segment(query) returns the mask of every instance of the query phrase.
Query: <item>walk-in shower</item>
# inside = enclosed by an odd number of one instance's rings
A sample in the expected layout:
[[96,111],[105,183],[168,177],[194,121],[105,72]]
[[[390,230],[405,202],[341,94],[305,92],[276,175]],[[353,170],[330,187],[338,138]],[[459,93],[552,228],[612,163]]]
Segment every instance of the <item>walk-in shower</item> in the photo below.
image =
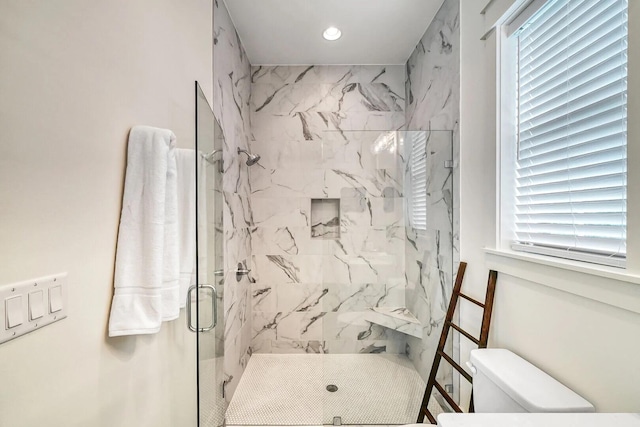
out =
[[[452,0],[403,65],[251,65],[225,11],[219,12],[215,32],[219,37],[214,53],[214,84],[221,94],[213,109],[225,135],[223,182],[224,250],[224,372],[214,387],[224,391],[226,425],[239,425],[406,424],[416,421],[452,289],[455,259],[454,177],[458,119],[457,6]],[[454,375],[444,363],[438,375],[438,382],[455,396],[458,386]],[[227,276],[240,263],[252,271],[238,283]],[[452,342],[447,352],[456,357]]]
[[[227,425],[309,425],[332,424],[337,418],[341,424],[401,424],[415,422],[452,288],[453,268],[452,131],[338,131],[324,133],[314,142],[282,141],[269,147],[259,169],[249,169],[253,218],[251,231],[252,271],[251,298],[251,356],[226,413]],[[454,387],[451,370],[439,373],[441,383]]]

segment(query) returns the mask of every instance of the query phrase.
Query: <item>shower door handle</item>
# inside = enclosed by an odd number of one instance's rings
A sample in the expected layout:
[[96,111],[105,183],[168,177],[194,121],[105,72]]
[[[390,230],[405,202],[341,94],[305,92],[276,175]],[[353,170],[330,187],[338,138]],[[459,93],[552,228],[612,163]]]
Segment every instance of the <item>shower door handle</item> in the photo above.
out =
[[200,328],[200,332],[205,332],[213,330],[217,324],[217,292],[214,286],[210,285],[200,285],[199,288],[204,289],[210,289],[212,292],[212,321],[210,325],[204,328]]
[[[201,285],[195,286],[195,285],[190,287],[187,293],[186,310],[186,319],[187,325],[189,330],[193,332],[205,332],[213,330],[217,324],[217,317],[218,313],[217,306],[217,292],[214,286],[210,285]],[[212,320],[211,324],[206,327],[202,328],[197,328],[192,325],[192,294],[194,290],[199,290],[201,289],[210,289],[212,292]],[[199,298],[199,291],[197,296]]]
[[191,323],[192,315],[192,292],[198,288],[198,287],[194,285],[189,288],[186,297],[186,311],[185,315],[188,329],[193,332],[198,332],[196,328],[192,326],[192,321]]

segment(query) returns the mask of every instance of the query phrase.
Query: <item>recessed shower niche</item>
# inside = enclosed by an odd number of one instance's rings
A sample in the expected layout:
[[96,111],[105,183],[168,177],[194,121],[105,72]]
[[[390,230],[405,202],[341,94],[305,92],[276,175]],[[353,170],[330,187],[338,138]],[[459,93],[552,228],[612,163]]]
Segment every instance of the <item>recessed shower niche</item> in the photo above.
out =
[[340,239],[340,199],[311,199],[311,237],[319,239]]

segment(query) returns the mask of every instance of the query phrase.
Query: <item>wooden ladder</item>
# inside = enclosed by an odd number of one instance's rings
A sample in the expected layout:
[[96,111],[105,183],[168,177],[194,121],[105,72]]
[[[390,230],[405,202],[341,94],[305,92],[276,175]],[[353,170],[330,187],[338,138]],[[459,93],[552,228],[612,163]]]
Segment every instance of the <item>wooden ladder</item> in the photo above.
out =
[[[428,408],[429,402],[434,386],[454,411],[463,412],[451,396],[436,379],[437,372],[442,358],[446,361],[472,384],[472,376],[468,373],[444,351],[450,328],[452,328],[481,348],[486,348],[487,344],[497,277],[497,271],[491,270],[489,274],[485,299],[483,303],[462,293],[461,288],[463,279],[467,264],[461,261],[459,267],[437,350],[433,363],[418,417],[417,422],[421,424],[426,416],[431,424],[437,424],[436,418],[431,413]],[[460,297],[484,309],[479,339],[452,322],[453,317]],[[473,405],[473,397],[470,399],[469,412],[474,412]]]

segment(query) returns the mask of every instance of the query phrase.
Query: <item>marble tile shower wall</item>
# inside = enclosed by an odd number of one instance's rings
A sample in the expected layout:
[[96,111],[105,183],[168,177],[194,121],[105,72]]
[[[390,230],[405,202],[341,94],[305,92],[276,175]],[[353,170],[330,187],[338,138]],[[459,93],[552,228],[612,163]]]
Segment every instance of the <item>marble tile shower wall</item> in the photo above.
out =
[[[263,160],[250,169],[251,240],[255,281],[252,285],[252,306],[253,318],[251,348],[255,352],[290,353],[294,352],[329,353],[377,352],[405,353],[404,334],[364,321],[363,310],[374,306],[397,307],[405,305],[404,251],[403,168],[400,155],[381,149],[376,141],[381,132],[362,132],[369,130],[386,131],[400,129],[405,123],[404,66],[275,66],[252,68],[251,101],[252,151],[261,155]],[[340,213],[331,217],[324,212],[315,233],[319,238],[311,238],[311,199],[339,199]],[[325,210],[337,205],[334,201],[313,204]],[[340,230],[331,229],[337,223]]]
[[249,279],[245,276],[240,282],[236,282],[234,275],[230,272],[235,270],[238,262],[250,267],[251,256],[250,227],[252,223],[250,204],[250,189],[247,167],[236,152],[237,147],[248,148],[248,141],[250,133],[250,113],[249,108],[250,86],[250,64],[224,3],[217,0],[214,3],[214,48],[213,52],[214,70],[214,114],[220,123],[225,139],[223,149],[224,168],[223,185],[224,211],[224,269],[226,273],[223,292],[224,322],[224,384],[227,403],[231,399],[250,356],[249,349],[251,336],[250,287]]
[[[434,131],[427,145],[427,155],[431,157],[429,170],[427,215],[429,228],[423,233],[407,227],[406,249],[405,256],[408,285],[405,293],[408,307],[418,318],[423,326],[423,340],[409,338],[407,348],[409,356],[425,380],[429,374],[453,285],[453,274],[457,269],[459,258],[458,246],[459,236],[458,162],[459,154],[459,81],[460,55],[459,0],[446,0],[406,64],[407,128],[413,130],[452,130],[452,145]],[[443,160],[450,157],[453,150],[454,169],[444,169]],[[451,378],[451,369],[439,372],[442,378]]]

